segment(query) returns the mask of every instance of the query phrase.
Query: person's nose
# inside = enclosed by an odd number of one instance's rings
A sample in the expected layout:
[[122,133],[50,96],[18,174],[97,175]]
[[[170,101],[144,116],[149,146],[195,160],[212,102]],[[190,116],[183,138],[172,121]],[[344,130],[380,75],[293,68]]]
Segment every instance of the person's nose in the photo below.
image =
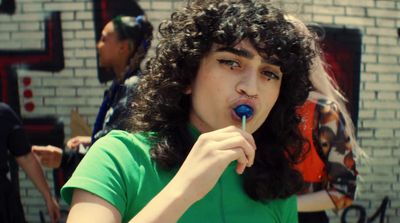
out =
[[238,83],[237,84],[236,89],[238,93],[243,94],[249,97],[257,97],[258,93],[257,87],[258,85],[258,81],[257,76],[258,78],[257,71],[255,70],[248,70],[248,71],[240,76],[241,77]]
[[100,49],[100,44],[101,44],[99,40],[96,44],[97,51],[98,50]]

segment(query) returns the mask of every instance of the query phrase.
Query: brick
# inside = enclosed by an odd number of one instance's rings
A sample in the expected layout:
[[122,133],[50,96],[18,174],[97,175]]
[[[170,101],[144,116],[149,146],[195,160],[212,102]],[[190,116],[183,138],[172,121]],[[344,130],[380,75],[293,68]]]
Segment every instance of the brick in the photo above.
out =
[[27,12],[42,12],[43,10],[43,5],[40,3],[34,3],[30,4],[26,3],[24,4],[22,4],[22,10],[24,13]]
[[365,63],[377,63],[377,55],[375,54],[364,54],[361,59],[362,59],[362,62]]
[[96,57],[96,51],[91,49],[76,49],[74,54],[76,58],[87,58]]
[[376,26],[379,27],[396,27],[396,21],[393,19],[386,19],[376,18]]
[[374,7],[374,5],[375,5],[373,0],[353,1],[355,0],[334,0],[334,4],[336,5],[353,6],[370,7]]
[[71,48],[73,49],[80,48],[84,47],[84,42],[85,44],[84,40],[79,40],[73,39],[75,40],[66,40],[63,42],[64,48]]
[[381,8],[394,9],[396,6],[394,1],[376,1],[376,6],[377,8]]
[[[67,105],[63,104],[61,105],[57,105],[57,108],[56,108],[58,116],[62,115],[67,116],[69,116],[71,112],[71,107],[76,105]],[[65,120],[65,118],[63,118],[63,122],[66,123],[70,123],[69,120]]]
[[24,22],[19,24],[20,30],[29,31],[33,31],[40,30],[40,23],[38,22]]
[[[396,180],[394,176],[390,175],[372,175],[370,176],[365,176],[363,177],[365,182],[378,183],[383,183],[381,182],[388,183],[392,183],[396,182]],[[373,195],[368,197],[371,198],[377,198],[378,195],[376,194]],[[363,197],[367,197],[367,195],[365,193]]]
[[81,21],[65,21],[67,22],[63,22],[62,25],[63,30],[79,30],[83,28],[83,25]]
[[[380,158],[391,157],[393,152],[392,149],[385,149],[381,148],[379,149],[375,149],[373,152],[373,157]],[[381,174],[389,173],[393,172],[391,166],[387,167],[383,167],[379,166],[378,168],[373,168],[373,172],[376,173],[383,173]],[[383,131],[376,131],[376,134],[389,134],[391,133],[387,131],[381,130]],[[379,138],[383,138],[385,137],[381,137]],[[393,131],[391,132],[392,134],[393,132]]]
[[[49,115],[55,115],[56,113],[56,108],[54,106],[52,107],[46,105],[45,107],[43,106],[35,106],[35,110],[31,113],[33,114],[42,115],[44,114]],[[24,116],[29,113],[26,112],[22,112],[22,109],[21,111],[22,115]]]
[[151,10],[151,2],[147,1],[142,1],[138,2],[138,3],[143,10],[147,12],[147,11]]
[[349,16],[365,16],[366,14],[367,13],[365,8],[361,7],[346,7],[345,10],[345,14]]
[[88,11],[93,11],[93,4],[90,0],[89,2],[86,2],[85,5],[85,10]]
[[44,3],[44,10],[49,11],[83,11],[85,8],[85,4],[83,3],[76,2],[74,3]]
[[373,91],[398,91],[399,88],[400,90],[400,83],[365,83],[365,86],[366,90]]
[[[97,70],[97,60],[95,59],[85,59],[84,61],[85,67],[90,68],[96,68]],[[96,74],[97,76],[97,72],[96,70]]]
[[395,100],[397,99],[397,95],[396,92],[379,92],[378,95],[378,99],[381,100]]
[[389,73],[397,73],[399,71],[398,67],[399,69],[398,65],[382,64],[367,64],[366,67],[366,71],[368,72],[372,72]]
[[326,6],[310,5],[306,5],[308,6],[304,6],[304,12],[307,13],[321,14],[334,15],[344,15],[345,13],[344,7],[332,6]]
[[40,49],[44,48],[44,47],[41,41],[23,41],[21,44],[21,48],[24,49]]
[[64,10],[62,14],[61,12],[61,21],[70,21],[75,20],[75,13],[73,12],[66,12]]
[[367,11],[367,15],[371,17],[389,18],[393,18],[398,19],[400,18],[400,12],[399,10],[395,10],[381,9],[368,8]]
[[367,27],[366,30],[366,34],[372,35],[387,36],[397,37],[397,30],[394,28],[381,28],[371,27]]
[[2,38],[0,33],[0,50],[17,50],[22,48],[22,43],[20,42],[11,41],[7,41],[3,39]]
[[398,121],[392,120],[394,121],[382,120],[364,120],[363,123],[363,127],[368,128],[377,128],[388,129],[386,128],[393,129],[398,128],[399,125],[400,127],[400,120]]
[[92,107],[87,106],[87,107],[82,106],[84,107],[79,107],[79,114],[84,115],[89,115],[96,116],[99,110],[100,109],[96,106],[90,106]]
[[81,20],[93,20],[93,13],[91,12],[83,11],[80,11],[76,12],[76,19]]
[[75,38],[84,39],[94,39],[95,37],[94,31],[76,31],[75,36],[77,37]]
[[391,185],[389,184],[373,184],[375,185],[371,185],[373,186],[373,190],[378,192],[382,192],[391,191]]
[[93,21],[84,21],[83,26],[84,29],[94,29],[94,25]]
[[98,98],[94,97],[90,97],[90,99],[88,99],[87,104],[88,105],[92,105],[99,106],[102,102],[102,97],[96,97]]
[[391,110],[385,111],[378,110],[377,112],[376,110],[376,117],[379,119],[395,119],[395,111],[389,111]]
[[55,93],[55,89],[53,88],[45,88],[41,87],[43,88],[34,89],[33,92],[34,96],[53,96]]
[[357,131],[357,138],[372,138],[374,134],[372,130],[361,130]]
[[58,87],[56,92],[56,96],[77,96],[77,92],[76,88],[72,87],[64,87],[62,88]]
[[96,49],[97,42],[93,39],[94,40],[89,39],[85,39],[84,41],[85,43],[85,47],[88,48]]
[[153,20],[162,20],[166,19],[170,17],[171,12],[163,11],[149,11],[146,13],[148,17],[152,22],[153,24]]
[[375,22],[375,20],[371,18],[359,17],[340,16],[335,16],[334,18],[335,24],[343,24],[347,26],[349,25],[360,26],[374,26]]
[[[97,75],[96,77],[90,78],[85,78],[84,85],[85,86],[89,87],[92,86],[98,87],[100,84],[97,78]],[[107,84],[106,86],[108,86]]]
[[333,0],[318,0],[316,3],[316,4],[321,5],[332,5],[333,4]]
[[100,88],[78,88],[78,95],[83,96],[95,96],[99,97],[103,96],[104,92],[104,89]]
[[80,78],[58,78],[56,79],[44,79],[43,81],[43,85],[46,86],[82,86],[83,84],[83,80]]
[[79,59],[65,59],[65,66],[68,67],[82,67],[83,65],[83,60]]
[[12,33],[11,38],[14,40],[23,40],[27,39],[28,36],[30,40],[40,40],[44,39],[44,33],[42,32],[15,32],[17,33]]
[[398,58],[395,56],[390,56],[378,55],[378,62],[382,64],[398,64]]
[[334,20],[333,16],[329,15],[313,15],[313,21],[316,22],[321,23],[325,23],[330,24],[328,23],[333,23],[333,18]]
[[[398,146],[399,144],[398,140],[394,139],[389,140],[385,139],[363,139],[362,142],[362,146],[366,146],[383,147],[391,147]],[[386,165],[395,165],[395,161],[393,159],[391,163],[388,159],[387,162],[383,163]],[[391,126],[387,127],[385,128],[391,128],[389,127]],[[396,123],[399,124],[400,122]],[[376,159],[375,157],[374,160]],[[397,161],[398,163],[398,158]],[[398,124],[397,126],[399,126]]]
[[377,96],[376,92],[367,91],[369,92],[363,91],[364,92],[360,93],[360,98],[363,99],[376,99],[377,97]]
[[168,1],[153,1],[152,4],[152,10],[161,11],[170,11],[172,8],[172,2]]
[[390,45],[397,46],[398,40],[398,38],[396,37],[379,37],[378,40],[378,44],[381,45]]
[[29,21],[29,22],[36,21],[42,21],[44,18],[44,14],[42,13],[26,13],[22,14],[18,14],[12,17],[12,21],[22,22]]
[[62,96],[64,97],[49,98],[51,97],[45,98],[45,104],[50,105],[61,105],[59,106],[66,105],[82,105],[86,104],[86,100],[85,98],[77,97],[72,97]]
[[4,23],[0,22],[1,23],[0,30],[4,35],[4,32],[17,31],[19,26],[18,27],[18,23]]
[[75,72],[75,76],[78,77],[97,77],[97,69],[76,69]]
[[[378,38],[377,36],[365,35],[365,33],[362,37],[362,43],[365,44],[373,44],[371,45],[377,44],[377,40]],[[374,53],[376,53],[375,51]]]
[[[375,135],[375,137],[382,138],[392,138],[394,135],[394,131],[392,130],[376,130]],[[381,148],[380,150],[376,150],[377,152],[373,154],[375,155],[380,154],[382,152]]]

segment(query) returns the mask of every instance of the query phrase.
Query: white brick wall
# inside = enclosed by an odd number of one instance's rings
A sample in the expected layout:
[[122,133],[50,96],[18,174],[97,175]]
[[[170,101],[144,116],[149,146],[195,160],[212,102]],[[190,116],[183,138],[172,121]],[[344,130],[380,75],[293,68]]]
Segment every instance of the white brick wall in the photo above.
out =
[[[389,195],[391,200],[387,212],[386,222],[400,222],[400,111],[400,46],[397,30],[400,26],[400,0],[282,0],[282,5],[308,22],[315,22],[327,25],[336,25],[359,29],[362,34],[363,50],[360,82],[360,105],[358,126],[358,141],[370,156],[371,162],[359,165],[359,169],[364,181],[360,185],[360,193],[356,202],[367,207],[367,212],[370,216],[376,209],[384,195]],[[69,125],[70,109],[77,109],[93,125],[105,86],[98,83],[97,78],[93,24],[92,1],[82,0],[19,0],[17,4],[17,12],[14,16],[0,15],[0,49],[39,49],[44,46],[43,19],[46,13],[56,10],[61,11],[65,62],[65,69],[54,73],[18,70],[19,77],[32,76],[31,88],[34,94],[35,111],[30,113],[21,108],[22,116],[30,116],[51,114],[63,118],[67,139],[70,132]],[[38,210],[46,210],[43,202],[25,175],[21,172],[21,193],[28,220],[32,222],[39,222]],[[181,5],[183,1],[165,0],[143,0],[138,1],[156,27],[162,19],[168,17],[173,9]],[[332,214],[333,222],[339,222],[338,217]],[[51,179],[49,170],[46,175]],[[21,97],[21,105],[25,101]],[[158,42],[156,38],[153,47]]]

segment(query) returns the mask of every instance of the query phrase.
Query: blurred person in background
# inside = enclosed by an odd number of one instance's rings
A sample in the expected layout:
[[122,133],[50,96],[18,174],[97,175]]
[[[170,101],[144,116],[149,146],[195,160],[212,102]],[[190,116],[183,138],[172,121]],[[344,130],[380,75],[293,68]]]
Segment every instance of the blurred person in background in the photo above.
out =
[[51,222],[54,223],[60,218],[60,213],[58,204],[55,198],[52,196],[50,188],[45,178],[39,162],[36,157],[31,151],[31,146],[23,129],[21,121],[17,115],[7,104],[0,102],[0,177],[0,223],[25,223],[24,211],[19,198],[19,188],[14,187],[7,175],[10,170],[9,159],[10,155],[15,157],[16,161],[43,196],[47,207]]

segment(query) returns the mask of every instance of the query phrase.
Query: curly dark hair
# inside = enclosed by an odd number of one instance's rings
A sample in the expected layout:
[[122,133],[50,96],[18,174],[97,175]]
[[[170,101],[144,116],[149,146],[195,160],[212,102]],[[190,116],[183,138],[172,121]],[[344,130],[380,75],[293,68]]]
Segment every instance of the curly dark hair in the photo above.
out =
[[156,142],[151,151],[152,158],[162,167],[168,169],[179,167],[187,156],[194,142],[187,129],[191,104],[190,95],[183,94],[195,78],[202,58],[210,51],[213,44],[219,44],[227,46],[234,46],[244,39],[248,40],[262,57],[277,56],[283,76],[280,93],[276,103],[265,122],[253,135],[257,145],[257,152],[254,164],[251,168],[247,168],[244,174],[243,185],[246,192],[253,200],[264,200],[287,197],[301,190],[303,181],[301,175],[291,167],[299,160],[304,140],[299,131],[298,126],[300,120],[295,111],[296,107],[304,103],[307,97],[311,85],[308,76],[313,52],[310,46],[310,39],[295,30],[293,25],[285,20],[283,12],[265,1],[247,0],[197,0],[189,2],[185,8],[172,14],[170,19],[162,22],[159,27],[160,41],[157,47],[155,56],[147,64],[144,77],[139,86],[139,96],[133,106],[134,114],[132,118],[133,131],[148,131],[157,132]]

